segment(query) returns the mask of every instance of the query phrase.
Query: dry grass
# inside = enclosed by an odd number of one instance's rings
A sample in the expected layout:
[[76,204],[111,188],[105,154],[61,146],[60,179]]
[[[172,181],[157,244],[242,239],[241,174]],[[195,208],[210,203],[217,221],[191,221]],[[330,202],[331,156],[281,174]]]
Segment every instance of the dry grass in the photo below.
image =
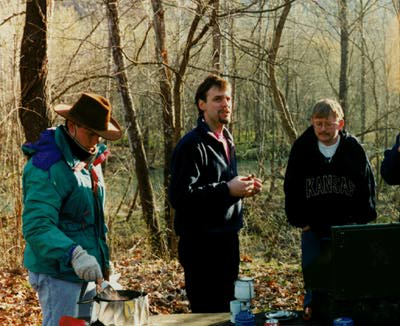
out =
[[20,266],[22,259],[23,243],[21,225],[22,200],[21,179],[21,171],[24,160],[22,153],[19,148],[21,143],[21,134],[17,118],[14,114],[9,121],[4,122],[7,132],[4,129],[4,133],[0,147],[0,179],[2,180],[0,188],[0,197],[1,201],[0,212],[0,249],[4,258],[3,261],[3,266],[7,268],[16,268]]

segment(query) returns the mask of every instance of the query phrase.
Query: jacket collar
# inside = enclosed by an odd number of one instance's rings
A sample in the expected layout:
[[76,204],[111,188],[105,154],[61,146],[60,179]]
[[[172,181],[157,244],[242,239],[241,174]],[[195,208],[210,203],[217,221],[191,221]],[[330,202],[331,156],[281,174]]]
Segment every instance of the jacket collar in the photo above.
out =
[[[65,133],[61,128],[63,128],[63,126],[59,126],[55,131],[55,141],[63,156],[65,161],[70,167],[74,171],[77,167],[82,165],[82,161],[81,161],[75,156],[73,154],[67,138],[65,137],[68,137]],[[102,143],[101,143],[96,146],[98,146],[98,150],[96,156],[92,162],[94,161],[103,154],[106,150],[106,145]]]
[[[211,134],[213,134],[209,126],[208,125],[205,121],[203,117],[199,117],[197,120],[197,125],[200,129],[200,130],[206,134],[207,134],[215,139],[215,137]],[[232,146],[233,146],[233,137],[229,131],[225,126],[223,129],[223,133],[225,137]]]

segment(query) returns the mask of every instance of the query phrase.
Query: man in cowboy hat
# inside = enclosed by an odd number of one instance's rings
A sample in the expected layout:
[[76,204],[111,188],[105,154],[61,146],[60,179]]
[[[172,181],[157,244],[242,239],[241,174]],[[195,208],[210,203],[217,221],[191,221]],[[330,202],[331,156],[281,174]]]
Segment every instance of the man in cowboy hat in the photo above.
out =
[[120,126],[111,116],[111,106],[109,101],[100,95],[83,93],[74,105],[59,105],[55,107],[55,112],[65,118],[65,124],[43,131],[38,141],[34,143],[27,143],[22,146],[23,151],[29,158],[23,170],[23,234],[26,241],[24,256],[24,266],[29,270],[29,281],[38,294],[43,316],[43,326],[58,326],[61,315],[78,316],[78,301],[82,286],[85,282],[94,281],[100,284],[107,275],[109,268],[109,251],[106,242],[106,228],[104,218],[104,185],[101,164],[109,153],[104,144],[100,143],[101,137],[110,140],[118,140],[122,134]]

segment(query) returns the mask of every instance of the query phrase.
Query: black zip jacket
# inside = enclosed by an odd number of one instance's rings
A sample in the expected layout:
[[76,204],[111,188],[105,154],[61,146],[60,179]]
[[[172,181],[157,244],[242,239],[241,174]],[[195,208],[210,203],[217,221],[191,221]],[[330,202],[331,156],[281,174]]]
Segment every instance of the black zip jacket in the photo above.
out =
[[356,138],[345,131],[340,131],[340,143],[330,163],[318,149],[318,140],[311,125],[293,144],[290,154],[284,182],[285,200],[285,208],[287,217],[290,224],[297,227],[303,227],[310,224],[311,229],[322,236],[330,236],[330,226],[358,223],[366,223],[376,219],[375,200],[375,181],[369,161],[364,150]]
[[400,154],[398,150],[400,143],[400,133],[396,137],[396,141],[392,148],[385,150],[384,154],[384,158],[381,165],[381,175],[384,180],[390,185],[400,185]]
[[230,149],[230,159],[228,160],[222,143],[213,137],[210,129],[203,119],[199,117],[197,127],[185,135],[179,142],[173,152],[171,163],[171,177],[169,191],[169,200],[175,211],[174,225],[177,235],[184,235],[221,232],[238,232],[243,225],[242,216],[242,203],[241,198],[231,196],[227,183],[237,175],[237,166],[233,140],[228,130],[224,129],[224,133]]

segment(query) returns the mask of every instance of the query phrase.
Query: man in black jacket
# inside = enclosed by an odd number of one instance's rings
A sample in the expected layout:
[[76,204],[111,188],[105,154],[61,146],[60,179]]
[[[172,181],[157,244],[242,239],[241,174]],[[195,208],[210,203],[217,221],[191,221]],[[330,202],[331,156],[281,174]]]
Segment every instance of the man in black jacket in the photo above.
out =
[[[330,227],[334,225],[341,225],[357,223],[365,223],[376,219],[375,200],[375,181],[369,161],[362,147],[357,139],[344,130],[344,115],[340,104],[330,99],[325,99],[317,102],[312,110],[311,125],[294,143],[290,153],[284,183],[286,215],[290,224],[302,229],[302,262],[303,272],[320,254],[323,241],[330,237]],[[311,291],[306,289],[304,301],[305,316],[310,318],[312,307],[312,296]]]
[[192,312],[218,312],[229,311],[229,302],[234,299],[234,281],[238,278],[239,266],[239,246],[238,231],[243,227],[242,212],[242,198],[254,196],[261,191],[261,180],[252,176],[238,176],[233,139],[226,126],[230,122],[232,110],[231,87],[227,81],[215,75],[210,75],[198,87],[195,98],[195,102],[199,112],[197,127],[185,135],[175,148],[171,163],[171,179],[169,191],[169,199],[175,211],[175,230],[179,238],[178,250],[180,262],[184,269],[186,289]]

